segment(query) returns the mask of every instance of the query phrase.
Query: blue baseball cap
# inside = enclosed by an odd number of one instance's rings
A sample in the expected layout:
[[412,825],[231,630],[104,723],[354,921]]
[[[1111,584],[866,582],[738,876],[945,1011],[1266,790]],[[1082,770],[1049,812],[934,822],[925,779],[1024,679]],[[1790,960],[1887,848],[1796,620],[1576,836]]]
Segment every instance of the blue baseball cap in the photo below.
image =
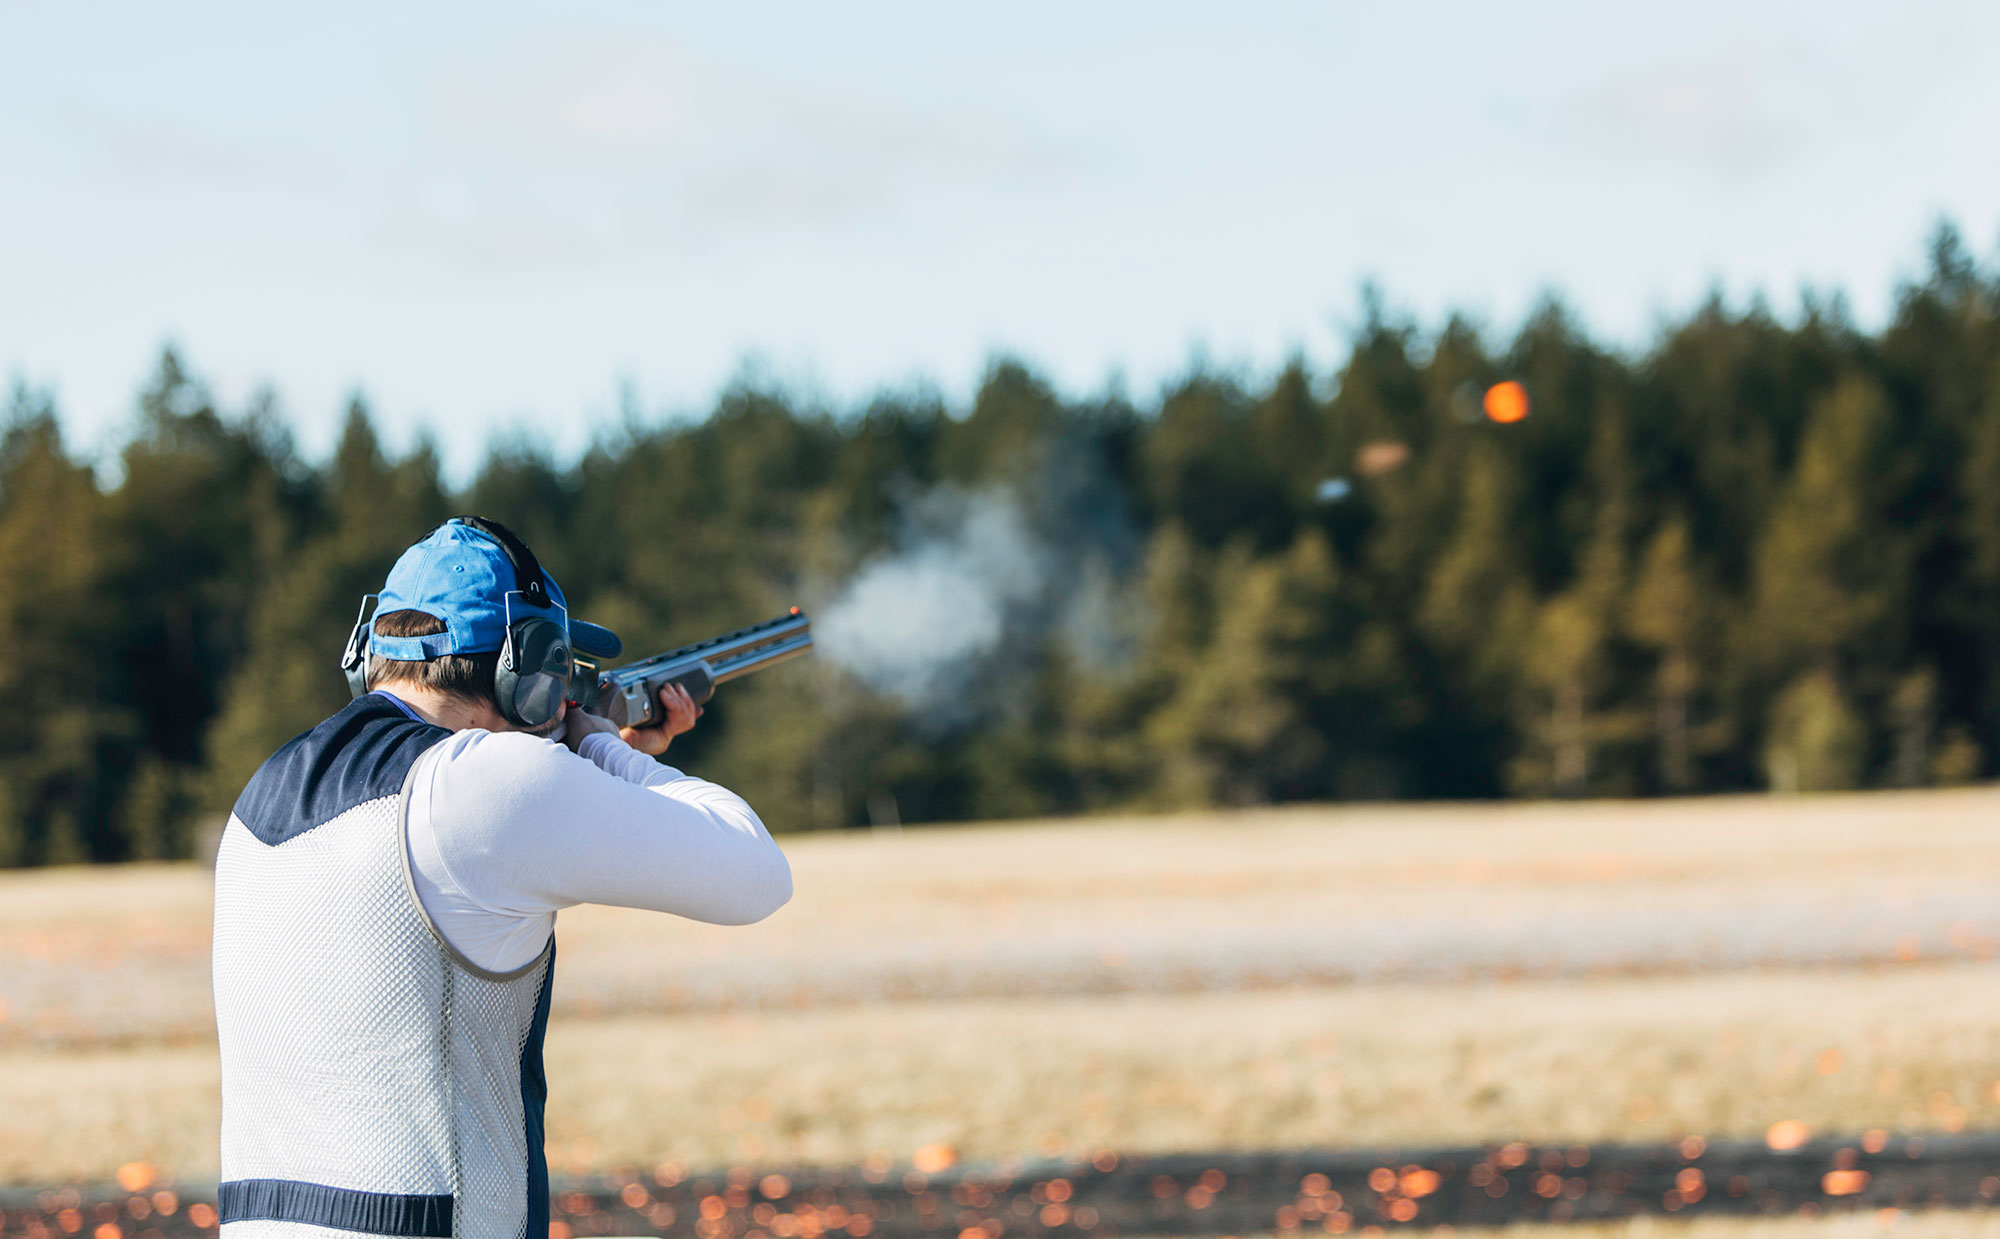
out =
[[[446,626],[446,632],[420,637],[390,637],[370,632],[369,652],[393,661],[420,661],[444,655],[496,651],[504,646],[510,621],[537,615],[563,624],[573,648],[584,654],[612,659],[622,651],[622,641],[607,628],[570,618],[560,587],[536,562],[533,567],[547,587],[544,595],[518,579],[513,556],[495,535],[453,517],[406,550],[392,567],[379,597],[376,614],[413,609],[438,617]],[[535,605],[531,597],[545,597],[547,605]]]

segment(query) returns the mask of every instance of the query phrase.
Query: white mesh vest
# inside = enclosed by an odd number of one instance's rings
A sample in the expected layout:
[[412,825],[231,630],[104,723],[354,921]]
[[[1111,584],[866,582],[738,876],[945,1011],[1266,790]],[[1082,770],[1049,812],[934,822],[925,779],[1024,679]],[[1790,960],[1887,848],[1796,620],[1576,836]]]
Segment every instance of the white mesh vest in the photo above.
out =
[[414,894],[405,839],[405,788],[449,732],[408,718],[394,702],[370,695],[285,746],[253,777],[226,826],[217,862],[213,975],[222,1064],[221,1217],[224,1239],[317,1239],[341,1235],[545,1239],[548,1219],[541,1044],[547,1018],[554,943],[522,970],[504,974],[483,971],[458,954],[436,931]]

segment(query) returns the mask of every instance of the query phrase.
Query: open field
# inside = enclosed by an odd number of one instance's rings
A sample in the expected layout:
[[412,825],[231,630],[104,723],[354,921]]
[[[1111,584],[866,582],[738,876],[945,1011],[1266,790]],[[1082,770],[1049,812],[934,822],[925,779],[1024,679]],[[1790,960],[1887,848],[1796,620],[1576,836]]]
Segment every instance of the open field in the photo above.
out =
[[[1610,980],[1286,989],[1242,994],[1142,995],[838,1007],[790,1013],[609,1016],[555,1021],[549,1041],[551,1163],[572,1173],[602,1172],[621,1164],[850,1163],[946,1142],[969,1160],[1078,1152],[1095,1146],[1149,1150],[1441,1144],[1493,1140],[1653,1140],[1683,1135],[1754,1136],[1789,1118],[1821,1131],[2000,1129],[2000,1022],[1993,1017],[2000,970],[1976,964],[1912,966],[1895,972],[1724,975]],[[0,1180],[19,1183],[104,1179],[127,1161],[152,1161],[190,1179],[213,1178],[217,1082],[212,1044],[189,1042],[0,1052]]]
[[[970,1161],[1109,1148],[1148,1150],[1755,1136],[1782,1119],[1829,1131],[2000,1129],[2000,963],[2000,793],[1979,790],[1904,795],[1505,807],[1324,809],[806,838],[791,841],[799,897],[766,925],[726,930],[607,908],[565,913],[550,1051],[552,1163],[576,1174],[660,1163],[852,1163],[944,1143]],[[0,875],[0,1184],[106,1179],[122,1163],[147,1160],[187,1183],[214,1176],[215,1067],[206,1002],[207,874],[189,866]]]

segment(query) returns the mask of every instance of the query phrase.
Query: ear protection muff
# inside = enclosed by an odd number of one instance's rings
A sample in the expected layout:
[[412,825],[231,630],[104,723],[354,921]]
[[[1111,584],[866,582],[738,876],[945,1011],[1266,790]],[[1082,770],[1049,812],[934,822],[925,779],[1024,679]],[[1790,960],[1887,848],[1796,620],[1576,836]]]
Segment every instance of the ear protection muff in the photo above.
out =
[[378,595],[370,594],[364,597],[357,620],[344,649],[340,664],[353,698],[358,699],[368,693],[367,680],[368,644],[371,630],[372,613],[379,601]]
[[508,638],[495,671],[495,697],[504,716],[519,726],[540,728],[553,720],[570,694],[573,658],[564,626],[546,618],[531,617],[509,624]]

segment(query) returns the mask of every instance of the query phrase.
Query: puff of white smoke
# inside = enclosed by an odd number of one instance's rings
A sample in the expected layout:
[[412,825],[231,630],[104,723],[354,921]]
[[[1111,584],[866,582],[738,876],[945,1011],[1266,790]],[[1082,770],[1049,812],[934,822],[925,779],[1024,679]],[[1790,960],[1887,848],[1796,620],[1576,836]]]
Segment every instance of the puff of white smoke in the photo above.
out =
[[910,529],[896,552],[866,564],[838,598],[815,618],[815,645],[822,654],[876,690],[920,709],[942,706],[968,687],[983,661],[1002,646],[1012,615],[1036,604],[1046,591],[1051,559],[1009,496],[997,490],[970,494],[945,487],[926,496],[910,511]]

